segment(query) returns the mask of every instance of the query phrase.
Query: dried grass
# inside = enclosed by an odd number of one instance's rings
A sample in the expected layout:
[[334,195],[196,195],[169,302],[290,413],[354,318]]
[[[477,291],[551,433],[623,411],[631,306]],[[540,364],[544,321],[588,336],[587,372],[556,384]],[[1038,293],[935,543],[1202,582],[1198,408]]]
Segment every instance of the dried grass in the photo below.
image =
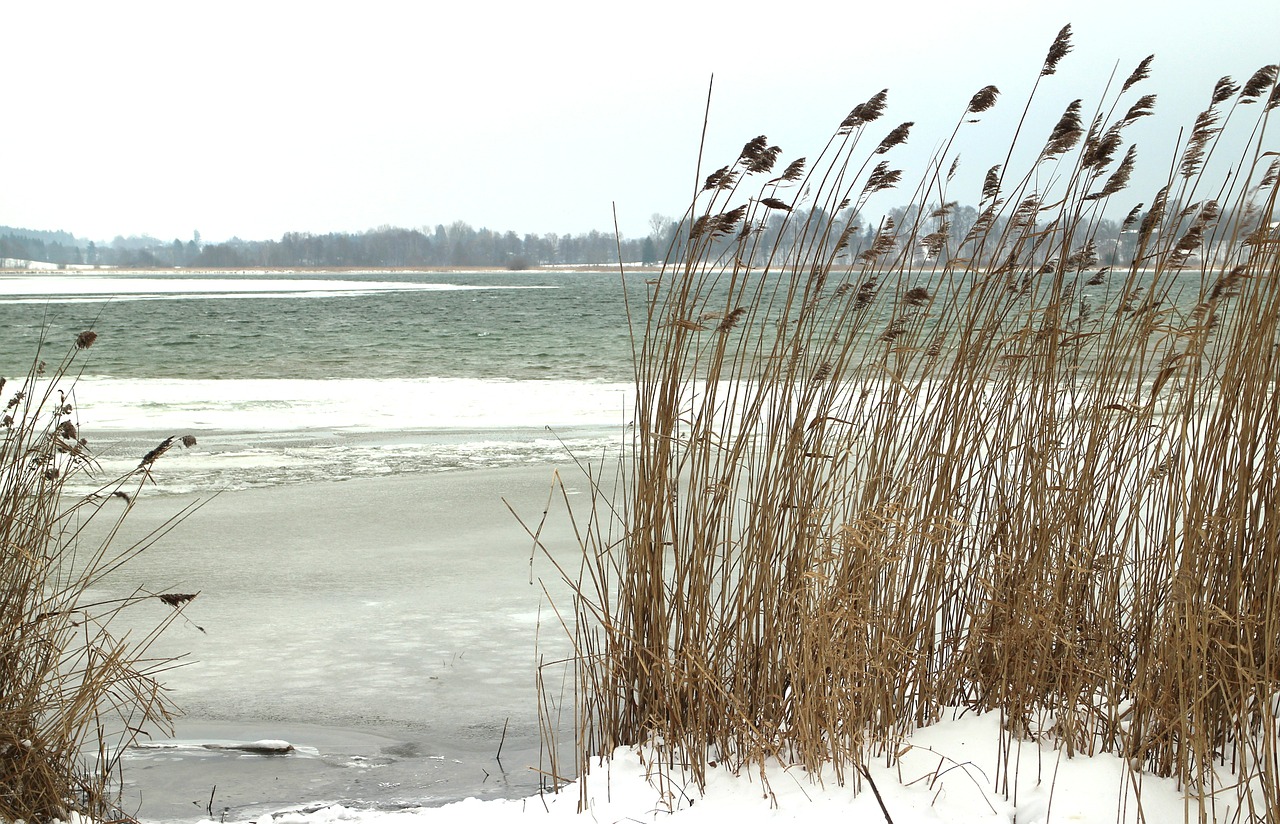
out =
[[[1278,187],[1263,141],[1270,109],[1258,110],[1236,173],[1208,204],[1196,200],[1205,164],[1218,142],[1236,86],[1220,82],[1148,212],[1130,211],[1137,255],[1123,266],[1096,237],[1101,216],[1128,184],[1135,153],[1114,160],[1126,128],[1155,104],[1132,91],[1148,75],[1148,57],[1086,130],[1074,101],[1020,179],[1007,156],[984,179],[977,221],[959,243],[935,234],[956,199],[937,170],[955,166],[948,141],[912,195],[920,206],[899,226],[887,220],[866,249],[842,249],[869,196],[899,181],[871,160],[906,138],[905,125],[862,148],[886,103],[883,92],[855,109],[794,187],[810,194],[802,210],[773,178],[752,192],[752,159],[718,171],[686,216],[687,231],[634,315],[637,356],[634,436],[619,496],[597,494],[594,516],[580,531],[582,568],[562,570],[577,592],[569,618],[576,650],[578,764],[620,745],[651,741],[700,780],[708,758],[745,769],[771,756],[814,769],[826,763],[854,783],[868,758],[892,760],[908,732],[958,710],[999,712],[1005,720],[999,788],[1010,790],[1021,738],[1040,738],[1073,753],[1117,752],[1137,771],[1176,777],[1188,793],[1190,818],[1232,810],[1251,820],[1280,820],[1280,398],[1280,243],[1276,233]],[[759,232],[732,233],[726,216],[750,226],[780,220],[797,242],[766,247]],[[1069,26],[1058,35],[1036,82],[1044,81],[1071,50]],[[957,131],[996,102],[992,85],[964,106]],[[1251,78],[1238,102],[1258,100],[1275,80],[1272,66]]]
[[[184,511],[142,543],[119,549],[112,540],[150,475],[151,461],[80,500],[66,494],[67,482],[96,470],[93,456],[76,423],[74,369],[80,353],[95,343],[96,332],[81,332],[63,360],[47,376],[38,360],[17,389],[0,381],[6,404],[0,443],[0,821],[67,821],[74,813],[96,821],[131,821],[117,803],[119,752],[148,729],[167,729],[171,707],[156,676],[174,662],[147,657],[147,646],[195,595],[138,593],[128,598],[93,603],[89,591],[103,576],[121,567],[191,510]],[[170,607],[165,620],[145,637],[116,637],[111,625],[122,609],[155,599]],[[93,522],[106,522],[105,540],[89,540],[86,530]]]

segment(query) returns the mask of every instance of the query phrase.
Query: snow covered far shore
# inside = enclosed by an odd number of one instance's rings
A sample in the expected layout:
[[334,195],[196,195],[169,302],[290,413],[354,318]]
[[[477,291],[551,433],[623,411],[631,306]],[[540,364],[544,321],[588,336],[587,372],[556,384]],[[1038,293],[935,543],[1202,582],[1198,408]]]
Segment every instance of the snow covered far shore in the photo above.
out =
[[[891,822],[895,824],[934,822],[992,822],[1026,824],[1059,822],[1172,822],[1199,815],[1194,802],[1186,802],[1172,780],[1134,774],[1121,759],[1109,754],[1070,758],[1050,745],[1016,741],[1010,760],[1007,794],[997,764],[1000,729],[997,713],[969,715],[918,730],[903,747],[900,758],[890,767],[883,756],[869,766],[869,777],[857,791],[849,773],[842,787],[829,767],[820,777],[773,761],[766,769],[733,774],[722,765],[708,768],[706,792],[701,795],[680,765],[671,770],[664,794],[651,748],[618,749],[611,758],[593,766],[585,781],[576,781],[558,793],[513,800],[466,800],[440,807],[387,811],[318,803],[258,817],[257,824],[434,824],[438,822],[653,822],[673,819],[679,822]],[[1209,820],[1230,821],[1238,814],[1233,793],[1226,793]],[[579,802],[585,798],[587,811],[579,815]]]

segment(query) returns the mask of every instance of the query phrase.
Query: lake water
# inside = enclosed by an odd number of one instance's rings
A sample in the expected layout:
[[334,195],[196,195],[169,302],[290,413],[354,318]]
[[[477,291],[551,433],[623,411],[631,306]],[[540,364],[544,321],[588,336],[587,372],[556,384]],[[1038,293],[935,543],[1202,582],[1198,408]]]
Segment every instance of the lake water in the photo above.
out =
[[[528,795],[542,784],[535,673],[538,662],[562,659],[568,650],[544,592],[565,593],[508,507],[535,521],[546,507],[555,468],[563,470],[568,501],[586,501],[584,480],[571,458],[609,462],[619,454],[630,396],[630,339],[622,281],[616,273],[369,273],[363,274],[0,276],[0,375],[20,377],[42,344],[41,359],[56,364],[81,329],[96,329],[99,341],[77,357],[72,401],[101,471],[76,483],[76,493],[136,467],[142,455],[170,434],[195,434],[198,444],[161,457],[118,541],[140,540],[192,501],[205,504],[103,588],[107,597],[135,591],[201,593],[152,651],[188,658],[163,678],[182,711],[174,737],[128,753],[124,761],[125,801],[147,821],[192,819],[229,808],[236,817],[295,804],[340,801],[386,807],[443,802],[471,795]],[[272,757],[206,749],[204,743],[285,738],[300,749],[292,756]],[[571,552],[574,545],[561,504],[546,533],[549,544]],[[133,613],[138,628],[163,616],[165,607],[154,601]],[[553,700],[567,700],[562,668],[554,668]]]
[[23,373],[43,340],[42,359],[56,363],[80,329],[95,328],[100,340],[76,365],[84,371],[75,396],[84,427],[107,474],[133,466],[156,434],[192,433],[202,442],[199,451],[171,455],[172,472],[160,491],[172,494],[468,467],[507,466],[560,454],[560,440],[585,448],[621,425],[631,375],[629,330],[620,277],[615,273],[538,273],[520,273],[221,276],[0,276],[0,369],[11,376]]

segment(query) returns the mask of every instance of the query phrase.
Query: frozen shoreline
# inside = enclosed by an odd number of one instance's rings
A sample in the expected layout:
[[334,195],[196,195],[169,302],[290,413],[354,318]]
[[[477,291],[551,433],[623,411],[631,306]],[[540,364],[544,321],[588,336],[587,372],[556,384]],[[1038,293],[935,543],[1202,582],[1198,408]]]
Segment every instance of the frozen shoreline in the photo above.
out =
[[[722,763],[708,766],[705,792],[700,792],[680,764],[669,765],[660,779],[657,755],[650,747],[618,748],[608,760],[594,762],[589,775],[558,792],[489,800],[472,798],[443,805],[396,810],[363,808],[359,805],[307,804],[227,820],[275,824],[329,824],[336,821],[369,824],[435,824],[439,822],[577,822],[659,822],[677,815],[681,822],[866,822],[889,821],[899,824],[942,822],[1046,824],[1050,822],[1183,821],[1184,803],[1174,781],[1131,773],[1122,759],[1110,754],[1070,758],[1050,744],[1015,741],[1018,769],[1007,790],[997,789],[1000,722],[997,712],[982,716],[960,715],[916,731],[899,750],[896,764],[886,767],[886,756],[870,757],[856,787],[854,767],[847,767],[843,783],[829,766],[818,776],[771,758],[766,766],[734,772]],[[1209,810],[1211,820],[1228,821],[1234,809]]]
[[[536,791],[539,744],[534,677],[537,654],[551,660],[565,656],[567,645],[541,591],[563,592],[549,563],[531,557],[533,544],[503,501],[536,524],[547,504],[555,466],[546,464],[502,469],[466,470],[234,491],[212,498],[102,588],[106,596],[135,591],[201,593],[150,651],[159,656],[189,655],[190,662],[161,678],[186,717],[178,719],[175,739],[182,741],[282,739],[316,752],[309,758],[263,760],[243,754],[172,752],[161,749],[131,751],[125,761],[126,807],[148,821],[191,820],[204,811],[214,784],[214,810],[230,807],[229,817],[318,801],[362,803],[391,808],[479,796],[516,797]],[[122,542],[146,535],[192,499],[188,496],[143,495],[128,519]],[[544,538],[566,553],[576,547],[555,505]],[[576,468],[560,466],[572,499],[586,500],[586,483]],[[138,629],[163,616],[158,602],[133,610]]]
[[[393,476],[228,492],[213,499],[141,557],[118,586],[202,592],[154,652],[174,655],[190,652],[194,662],[164,677],[187,716],[178,720],[174,747],[132,751],[124,761],[125,807],[147,824],[204,820],[285,824],[414,824],[441,821],[578,821],[579,785],[557,795],[539,795],[539,744],[533,676],[538,644],[549,659],[567,651],[537,582],[557,593],[554,569],[536,557],[530,584],[531,543],[502,500],[536,524],[547,504],[555,469],[561,470],[572,500],[587,503],[587,481],[566,459],[562,464]],[[872,777],[895,824],[925,822],[1090,821],[1138,821],[1137,797],[1147,821],[1181,820],[1184,801],[1171,780],[1138,775],[1112,754],[1068,759],[1047,742],[1019,741],[1018,793],[997,791],[1000,719],[992,714],[949,719],[914,733],[899,766],[885,767],[885,755],[871,761]],[[768,768],[769,794],[755,769],[733,776],[721,766],[711,771],[705,798],[682,780],[668,802],[648,779],[650,751],[624,750],[587,781],[593,821],[657,821],[677,813],[682,821],[881,821],[885,816],[872,792],[837,785],[829,771],[818,785],[796,768],[775,763]],[[144,496],[130,519],[129,535],[145,534],[188,500],[188,496]],[[285,757],[202,748],[200,744],[282,738],[299,750]],[[576,548],[556,496],[544,538],[553,551],[571,553]],[[563,763],[570,763],[571,729],[562,729]],[[1218,810],[1214,820],[1229,820],[1235,810]]]

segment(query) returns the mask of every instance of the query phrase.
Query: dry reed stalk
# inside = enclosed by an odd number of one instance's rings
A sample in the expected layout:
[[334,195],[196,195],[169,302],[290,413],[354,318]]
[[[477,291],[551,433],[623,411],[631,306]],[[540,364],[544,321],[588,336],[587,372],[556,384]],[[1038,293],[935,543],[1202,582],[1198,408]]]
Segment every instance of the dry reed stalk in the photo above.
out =
[[[148,728],[167,727],[171,707],[156,676],[172,662],[147,658],[147,644],[195,595],[169,593],[90,603],[86,592],[104,575],[130,560],[144,545],[119,548],[111,541],[150,472],[150,463],[102,487],[97,494],[75,500],[65,492],[68,481],[96,469],[88,443],[80,435],[73,403],[77,357],[96,342],[96,332],[81,332],[66,357],[48,373],[38,359],[17,389],[0,381],[6,404],[0,440],[0,820],[39,822],[70,819],[73,813],[99,821],[132,819],[117,803],[119,753]],[[116,638],[109,626],[121,609],[155,598],[172,608],[156,630],[141,639]],[[84,530],[98,519],[108,522],[105,541],[90,540]]]
[[[695,198],[636,329],[635,433],[622,498],[597,508],[581,538],[582,569],[560,571],[575,586],[580,764],[621,744],[655,743],[671,764],[685,757],[699,782],[708,758],[742,768],[775,757],[855,781],[869,756],[892,760],[906,734],[959,708],[999,712],[1005,722],[997,790],[1014,792],[1021,739],[1043,737],[1074,753],[1119,752],[1136,768],[1181,779],[1197,816],[1228,799],[1260,820],[1280,819],[1277,726],[1280,709],[1280,527],[1278,523],[1280,276],[1276,175],[1263,139],[1273,105],[1257,107],[1237,176],[1209,199],[1193,201],[1227,119],[1271,88],[1274,66],[1258,72],[1242,91],[1224,78],[1181,151],[1176,177],[1125,220],[1137,243],[1130,263],[1099,236],[1104,211],[1125,191],[1137,154],[1123,134],[1155,101],[1139,94],[1150,57],[1087,120],[1080,100],[1069,106],[1028,169],[1009,168],[1035,99],[1033,91],[1005,158],[984,179],[975,224],[958,238],[952,231],[952,145],[973,115],[995,105],[994,86],[977,93],[913,194],[917,204],[860,250],[847,247],[864,208],[902,178],[878,156],[907,138],[904,125],[864,150],[886,101],[883,92],[853,111],[816,159],[764,180],[779,154],[758,137]],[[1069,26],[1055,40],[1036,85],[1071,51]],[[808,190],[807,208],[785,193]]]

